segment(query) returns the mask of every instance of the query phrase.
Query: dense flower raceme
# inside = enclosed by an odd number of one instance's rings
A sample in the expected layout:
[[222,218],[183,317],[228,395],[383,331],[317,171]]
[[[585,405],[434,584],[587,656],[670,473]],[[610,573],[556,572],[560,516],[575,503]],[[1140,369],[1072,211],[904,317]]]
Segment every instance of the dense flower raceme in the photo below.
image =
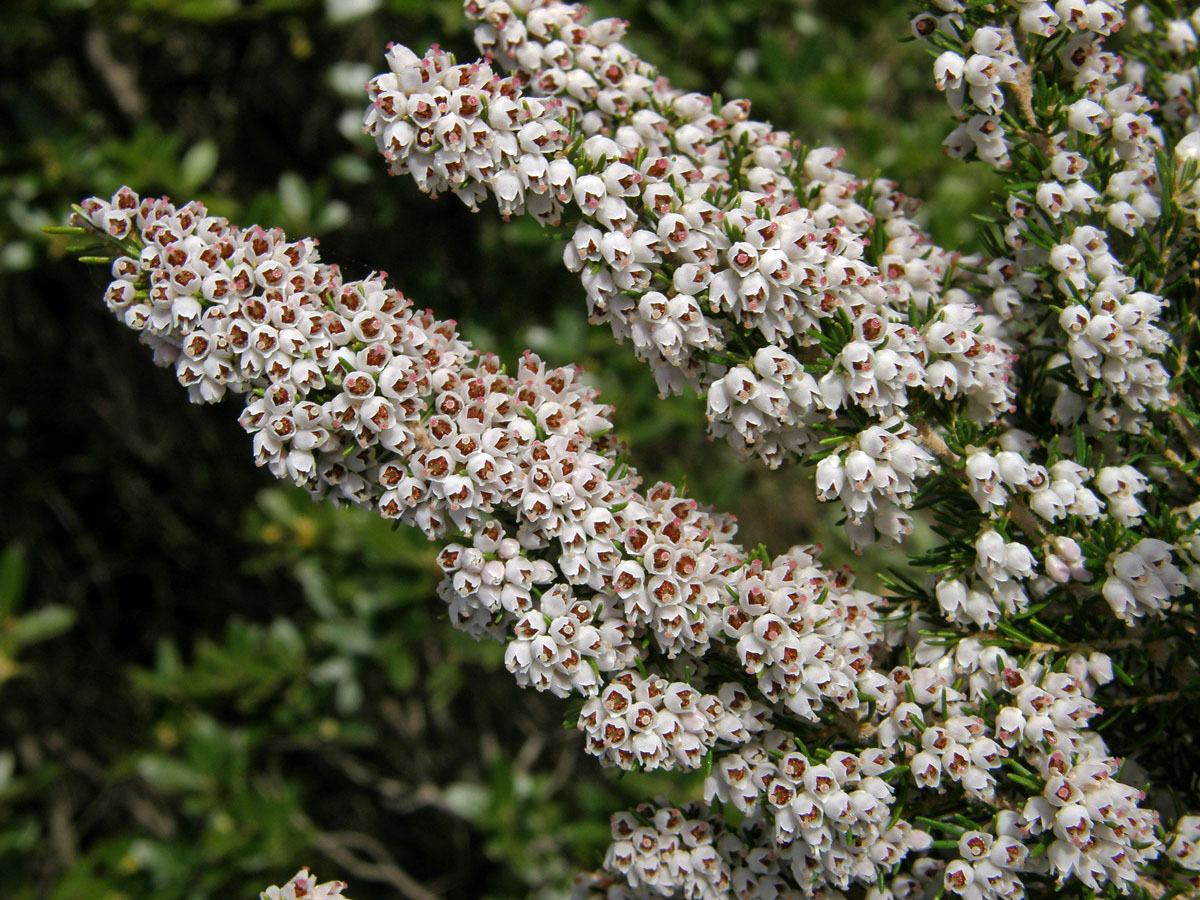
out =
[[[1164,72],[1143,92],[1147,63],[1126,61],[1105,47],[1106,39],[1126,23],[1122,2],[1021,2],[1008,15],[968,11],[963,3],[947,0],[914,19],[914,33],[943,50],[934,63],[934,77],[961,121],[946,143],[952,155],[974,156],[1009,170],[1013,181],[1001,219],[1003,243],[1017,271],[1038,275],[1012,280],[1012,303],[1026,315],[1045,309],[1051,322],[1030,335],[1029,353],[1049,376],[1055,395],[1049,418],[1059,427],[1060,447],[1073,441],[1070,428],[1096,436],[1112,460],[1127,456],[1116,434],[1142,435],[1150,428],[1150,412],[1170,405],[1169,376],[1161,358],[1169,343],[1162,286],[1178,276],[1180,251],[1196,224],[1171,213],[1195,210],[1197,133],[1183,74],[1171,73],[1170,55],[1181,70],[1196,42],[1189,21],[1164,19],[1149,3],[1133,8],[1130,53],[1155,60]],[[1127,465],[1102,467],[1091,481],[1077,463],[1065,459],[1046,470],[1006,460],[1014,475],[1004,476],[1000,462],[975,455],[967,463],[976,469],[977,499],[1003,503],[1014,486],[1048,479],[1051,489],[1029,499],[1030,508],[1045,521],[1075,516],[1090,524],[1112,519],[1131,531],[1131,542],[1106,556],[1102,593],[1116,616],[1127,621],[1166,608],[1188,580],[1178,566],[1191,566],[1185,546],[1132,532],[1142,525],[1151,478],[1169,487],[1171,474]],[[1004,581],[1009,597],[947,581],[938,588],[952,619],[993,622],[998,612],[1017,612],[1025,607],[995,544],[976,558],[976,571]],[[1056,534],[1043,557],[1044,573],[1059,584],[1091,580],[1074,534]],[[1061,104],[1035,103],[1031,91],[1038,80],[1061,88]]]
[[627,765],[674,760],[695,767],[717,739],[737,743],[764,729],[762,706],[716,683],[711,694],[643,672],[648,636],[665,659],[704,652],[714,638],[736,642],[736,660],[760,674],[767,695],[789,697],[794,712],[813,721],[825,701],[847,710],[859,706],[854,680],[868,667],[878,597],[856,590],[848,573],[828,573],[801,547],[771,562],[750,558],[735,544],[732,520],[710,512],[664,483],[639,493],[636,472],[618,460],[622,449],[608,438],[609,412],[569,369],[550,369],[528,352],[513,377],[458,338],[452,324],[417,309],[377,277],[344,283],[337,268],[320,263],[313,240],[290,242],[278,231],[234,228],[195,203],[178,207],[122,189],[109,202],[93,198],[81,207],[91,226],[124,243],[105,296],[110,309],[141,336],[197,400],[217,400],[229,389],[248,398],[240,422],[253,437],[255,461],[323,498],[369,507],[437,539],[465,534],[465,543],[448,543],[438,559],[446,575],[440,588],[456,625],[474,634],[511,638],[505,660],[520,682],[562,695],[574,692],[600,697],[580,718],[591,748]]
[[[1140,87],[1146,66],[1131,66],[1122,78],[1125,60],[1105,47],[1107,38],[1125,24],[1124,3],[1081,2],[1021,2],[1009,16],[967,16],[963,2],[940,2],[913,23],[916,33],[944,50],[934,63],[935,78],[961,121],[945,142],[952,156],[975,156],[999,167],[1014,167],[1034,184],[1009,192],[1003,238],[1019,272],[1045,272],[1045,279],[1014,280],[1014,302],[1037,310],[1037,294],[1054,296],[1061,333],[1041,342],[1046,354],[1069,362],[1074,384],[1064,378],[1054,410],[1056,419],[1068,425],[1084,417],[1098,431],[1117,429],[1137,433],[1145,426],[1145,410],[1168,402],[1167,373],[1159,358],[1169,337],[1159,324],[1166,301],[1147,281],[1133,278],[1126,253],[1142,256],[1142,246],[1123,240],[1140,229],[1150,235],[1162,223],[1164,178],[1170,184],[1172,173],[1158,171],[1172,147],[1155,115],[1157,105]],[[1035,108],[1030,97],[1034,80],[1054,75],[1071,102],[1061,111]],[[1168,119],[1186,119],[1186,92],[1167,86],[1177,100],[1163,111]],[[1148,5],[1141,5],[1134,17],[1143,31],[1152,30]],[[1189,146],[1200,140],[1199,134],[1187,139]],[[1065,336],[1067,358],[1059,351]]]
[[[538,6],[524,20],[503,2],[467,9],[482,20],[478,43],[517,71],[504,78],[485,60],[460,65],[436,47],[421,57],[397,44],[388,53],[389,71],[371,80],[366,124],[395,173],[410,174],[426,192],[453,191],[474,207],[491,194],[504,214],[525,213],[548,225],[568,216],[577,221],[564,253],[567,266],[581,274],[593,319],[609,323],[618,339],[631,339],[666,391],[689,386],[706,393],[711,433],[774,465],[790,457],[813,455],[832,427],[849,438],[830,458],[835,464],[869,444],[891,476],[853,479],[845,490],[829,481],[823,493],[844,500],[855,543],[897,539],[911,529],[908,507],[914,482],[933,469],[934,457],[912,440],[901,419],[917,396],[964,399],[974,421],[990,423],[1011,405],[1011,348],[998,316],[983,313],[967,292],[946,285],[974,279],[957,257],[933,245],[907,216],[911,206],[890,182],[864,183],[837,169],[840,153],[825,148],[794,157],[791,136],[749,119],[747,103],[734,101],[716,110],[711,98],[677,91],[617,41],[624,27],[612,20],[580,25],[581,7],[555,3]],[[871,430],[892,432],[882,448]],[[871,263],[867,252],[873,240],[883,242]]]
[[[1091,695],[1114,675],[1105,653],[1073,654],[1054,667],[971,637],[949,642],[928,637],[928,620],[910,608],[883,622],[883,599],[854,587],[850,573],[823,570],[809,549],[797,547],[773,560],[733,544],[734,525],[663,483],[642,491],[611,437],[609,413],[570,369],[551,369],[527,353],[513,376],[459,338],[452,324],[420,311],[376,276],[349,283],[320,260],[314,243],[258,228],[237,229],[193,202],[179,207],[122,189],[109,201],[92,198],[80,206],[83,222],[119,245],[105,302],[200,401],[214,401],[231,390],[247,399],[241,418],[259,464],[325,498],[367,507],[444,541],[442,595],[458,628],[508,641],[506,664],[523,685],[584,698],[578,721],[588,751],[619,768],[706,768],[705,806],[684,812],[665,807],[616,818],[607,869],[635,891],[696,896],[809,896],[859,885],[910,893],[941,887],[972,896],[1020,896],[1029,874],[1127,886],[1163,846],[1138,791],[1115,779],[1121,765],[1089,723],[1100,711]],[[961,835],[952,852],[917,825],[916,812],[937,814],[947,795],[1008,810],[969,829],[928,820]],[[996,561],[980,575],[999,582],[1028,575],[1028,563],[984,536],[978,553]],[[1128,516],[1137,516],[1137,480],[1120,470],[1103,479]],[[1134,561],[1116,560],[1112,568],[1140,604],[1147,581]],[[730,804],[745,816],[737,830],[725,826],[713,805]],[[1161,571],[1162,549],[1139,545],[1130,553]],[[602,878],[581,881],[580,891],[622,892]],[[1178,859],[1190,859],[1186,829],[1169,845]],[[898,666],[889,647],[909,646],[911,659]],[[1055,547],[1068,571],[1078,562],[1067,547]]]

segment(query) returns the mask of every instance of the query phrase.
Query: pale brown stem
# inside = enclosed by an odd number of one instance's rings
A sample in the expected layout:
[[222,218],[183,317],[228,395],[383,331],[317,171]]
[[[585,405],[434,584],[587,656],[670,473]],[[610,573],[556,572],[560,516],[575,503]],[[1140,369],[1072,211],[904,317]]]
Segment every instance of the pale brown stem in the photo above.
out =
[[1014,498],[1008,508],[1009,517],[1026,535],[1043,543],[1047,536],[1045,531],[1025,502],[1018,498]]
[[[1200,432],[1178,412],[1170,406],[1167,410],[1168,417],[1179,433],[1193,459],[1200,459]],[[1172,401],[1175,406],[1182,405],[1183,401],[1178,396],[1172,395]]]
[[934,431],[927,420],[921,419],[916,422],[917,432],[921,441],[929,451],[946,465],[955,466],[961,461],[961,457],[952,451],[941,436]]
[[1025,120],[1030,130],[1022,135],[1031,142],[1045,158],[1049,159],[1053,155],[1049,139],[1042,129],[1033,108],[1032,97],[1032,84],[1033,68],[1026,62],[1019,71],[1017,84],[1013,88],[1022,116]]

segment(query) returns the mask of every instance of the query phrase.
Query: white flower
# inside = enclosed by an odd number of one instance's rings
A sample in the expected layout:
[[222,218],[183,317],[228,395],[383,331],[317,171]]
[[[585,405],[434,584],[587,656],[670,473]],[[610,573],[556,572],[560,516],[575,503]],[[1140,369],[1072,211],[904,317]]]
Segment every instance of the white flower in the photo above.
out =
[[1109,559],[1106,567],[1110,577],[1103,583],[1102,593],[1117,616],[1128,622],[1149,612],[1162,612],[1172,598],[1182,592],[1187,579],[1173,563],[1171,546],[1162,541],[1145,537],[1130,550],[1113,554]]
[[346,883],[334,881],[317,884],[315,876],[305,866],[283,886],[270,886],[260,893],[261,900],[327,900],[332,897],[339,896],[346,887]]

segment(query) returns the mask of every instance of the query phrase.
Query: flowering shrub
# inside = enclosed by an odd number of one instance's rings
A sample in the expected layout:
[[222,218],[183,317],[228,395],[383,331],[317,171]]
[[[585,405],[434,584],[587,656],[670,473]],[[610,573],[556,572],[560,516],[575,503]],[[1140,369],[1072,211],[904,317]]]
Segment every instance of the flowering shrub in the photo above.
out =
[[128,188],[81,204],[76,227],[105,239],[112,276],[104,301],[202,403],[239,393],[256,463],[330,502],[367,507],[440,543],[441,594],[455,627],[506,643],[505,664],[519,684],[569,699],[585,751],[620,769],[704,770],[703,800],[679,809],[658,801],[615,816],[603,871],[577,878],[576,896],[724,896],[1015,897],[1052,892],[1174,894],[1195,885],[1200,863],[1196,781],[1186,762],[1143,752],[1157,742],[1185,755],[1193,737],[1184,714],[1200,688],[1194,630],[1200,573],[1196,375],[1191,365],[1200,184],[1195,27],[1173,4],[931,2],[911,20],[955,117],[944,149],[997,167],[1005,189],[986,219],[986,256],[937,247],[914,220],[916,204],[891,181],[843,172],[838,150],[809,147],[751,116],[748,103],[679,91],[622,42],[625,25],[556,1],[469,3],[483,60],[460,64],[442,49],[389,48],[386,71],[369,81],[365,121],[392,173],[505,217],[528,216],[562,236],[564,264],[581,279],[589,313],[649,364],[661,391],[703,394],[710,431],[752,462],[814,466],[818,497],[836,504],[853,547],[904,547],[918,515],[930,519],[939,543],[909,560],[921,575],[887,574],[883,595],[857,588],[852,571],[824,569],[815,546],[772,554],[737,544],[735,523],[667,483],[643,485],[597,396],[572,368],[551,368],[529,351],[509,370],[375,275],[351,282],[319,257],[315,241],[212,217],[201,203],[142,198]]

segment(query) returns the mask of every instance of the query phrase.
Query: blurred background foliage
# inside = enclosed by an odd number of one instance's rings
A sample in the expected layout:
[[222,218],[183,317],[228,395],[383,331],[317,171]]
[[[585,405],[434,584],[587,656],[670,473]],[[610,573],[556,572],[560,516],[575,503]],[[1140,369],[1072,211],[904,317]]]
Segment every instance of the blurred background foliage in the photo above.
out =
[[[598,865],[611,811],[659,791],[683,801],[696,793],[696,780],[611,775],[586,758],[558,700],[518,690],[503,669],[501,647],[477,644],[445,626],[434,591],[433,547],[364,514],[312,505],[253,468],[234,408],[188,406],[177,386],[98,303],[106,275],[63,260],[63,246],[37,230],[62,220],[69,203],[128,184],[141,192],[203,199],[218,215],[321,237],[323,254],[354,277],[382,268],[410,295],[461,322],[468,337],[510,359],[528,345],[556,364],[579,362],[617,408],[618,427],[648,479],[683,481],[699,499],[742,514],[744,538],[777,552],[796,542],[824,541],[833,564],[848,558],[838,529],[820,526],[803,473],[753,471],[703,439],[698,400],[659,401],[649,375],[605,332],[586,326],[578,283],[557,263],[561,248],[531,224],[472,215],[450,198],[432,203],[403,179],[389,180],[358,127],[362,83],[380,67],[388,40],[471,53],[470,31],[455,0],[7,0],[0,38],[0,364],[5,393],[0,418],[0,864],[7,897],[95,900],[247,897],[309,863],[321,877],[352,880],[355,899],[560,896],[572,871]],[[811,144],[843,144],[854,172],[885,172],[934,211],[924,221],[941,242],[969,249],[988,174],[943,160],[944,104],[929,88],[929,59],[911,42],[901,3],[756,0],[598,2],[594,11],[631,19],[633,44],[682,86],[752,99],[757,112]]]

